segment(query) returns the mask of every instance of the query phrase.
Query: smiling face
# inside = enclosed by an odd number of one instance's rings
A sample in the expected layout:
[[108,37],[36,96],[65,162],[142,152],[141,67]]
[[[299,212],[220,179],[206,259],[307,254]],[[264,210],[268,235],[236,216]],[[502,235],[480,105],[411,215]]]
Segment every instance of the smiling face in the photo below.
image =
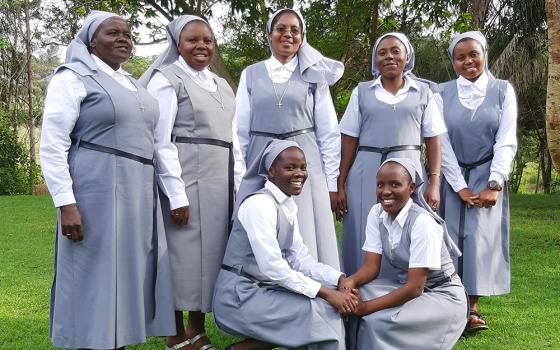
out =
[[308,176],[306,160],[303,151],[296,147],[289,147],[279,154],[271,166],[268,172],[268,179],[273,183],[288,196],[299,195]]
[[452,63],[454,70],[466,79],[474,82],[484,72],[485,58],[481,44],[477,41],[472,39],[467,39],[459,42],[455,47],[453,51],[453,56]]
[[129,27],[126,21],[117,17],[111,17],[101,23],[92,37],[89,47],[90,47],[90,51],[112,68],[112,69],[117,70],[123,62],[124,62],[130,57],[133,46],[131,32]]
[[302,41],[302,25],[299,20],[298,16],[294,13],[289,11],[286,11],[277,16],[272,23],[272,30],[269,35],[274,57],[284,64],[288,62],[292,58],[293,58],[299,49]]
[[377,185],[376,192],[378,201],[393,220],[397,217],[401,210],[406,204],[412,194],[415,190],[416,186],[414,182],[412,182],[411,177],[403,166],[397,163],[389,162],[382,166],[377,173]]
[[382,76],[390,79],[398,77],[403,75],[404,70],[407,60],[407,52],[405,46],[400,40],[393,36],[388,36],[382,40],[377,47],[375,55],[376,59],[376,64]]
[[199,71],[202,70],[209,65],[213,57],[215,48],[215,43],[213,34],[209,26],[203,22],[198,20],[191,22],[184,27],[180,34],[179,42],[177,50],[183,59],[194,69]]

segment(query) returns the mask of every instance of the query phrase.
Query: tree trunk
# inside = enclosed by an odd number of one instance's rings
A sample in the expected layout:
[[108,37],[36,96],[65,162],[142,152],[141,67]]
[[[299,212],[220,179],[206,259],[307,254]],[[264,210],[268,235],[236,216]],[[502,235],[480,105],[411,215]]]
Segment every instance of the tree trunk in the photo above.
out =
[[510,175],[510,179],[509,183],[510,189],[513,193],[518,193],[525,166],[526,166],[526,161],[523,156],[523,152],[517,152],[516,156],[513,163],[513,169]]
[[543,190],[545,194],[550,194],[551,192],[552,170],[552,161],[549,153],[546,148],[544,151],[544,155],[545,165],[542,170],[543,186]]
[[486,20],[488,6],[489,4],[489,0],[462,0],[459,6],[462,12],[468,11],[471,15],[474,23],[476,27],[480,29],[484,28]]
[[[373,49],[373,46],[378,37],[378,30],[379,8],[379,0],[373,0],[370,4],[370,8],[369,25],[368,36],[371,48]],[[369,68],[372,64],[372,55],[369,55]]]
[[548,30],[548,51],[549,55],[548,62],[548,80],[547,91],[546,114],[546,130],[548,143],[548,147],[552,161],[557,172],[560,174],[560,2],[556,0],[545,0],[545,5]]
[[26,36],[25,41],[27,61],[26,68],[27,74],[28,116],[29,138],[29,160],[30,158],[29,177],[30,185],[33,186],[34,182],[36,161],[35,156],[35,120],[33,110],[32,76],[32,70],[31,33],[30,26],[29,5],[29,1],[25,0],[24,4],[26,31]]

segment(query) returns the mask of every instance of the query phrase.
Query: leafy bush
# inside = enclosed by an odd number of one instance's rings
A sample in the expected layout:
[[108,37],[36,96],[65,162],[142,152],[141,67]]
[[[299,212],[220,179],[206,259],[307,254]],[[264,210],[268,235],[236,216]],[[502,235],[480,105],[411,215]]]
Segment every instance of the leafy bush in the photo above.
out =
[[28,173],[29,161],[24,146],[20,143],[16,134],[6,121],[5,116],[0,112],[0,195],[27,194],[31,193],[31,187]]

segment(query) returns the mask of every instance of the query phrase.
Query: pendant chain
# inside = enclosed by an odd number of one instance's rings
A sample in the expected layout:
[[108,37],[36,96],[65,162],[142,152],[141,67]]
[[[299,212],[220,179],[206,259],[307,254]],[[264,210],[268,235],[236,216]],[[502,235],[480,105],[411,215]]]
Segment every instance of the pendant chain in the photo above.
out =
[[215,100],[220,104],[220,107],[223,111],[225,108],[222,96],[218,86],[216,86],[217,88],[216,92],[218,93],[219,99],[217,98],[216,97],[214,94],[207,90],[211,97]]
[[145,108],[139,97],[139,93],[138,91],[134,91],[133,93],[138,103],[138,108],[142,111],[140,112],[144,112]]
[[278,103],[277,104],[278,108],[281,108],[283,104],[282,103],[284,97],[288,87],[290,83],[290,81],[289,79],[279,99],[278,94],[276,89],[276,85],[273,80],[272,83],[275,95]]

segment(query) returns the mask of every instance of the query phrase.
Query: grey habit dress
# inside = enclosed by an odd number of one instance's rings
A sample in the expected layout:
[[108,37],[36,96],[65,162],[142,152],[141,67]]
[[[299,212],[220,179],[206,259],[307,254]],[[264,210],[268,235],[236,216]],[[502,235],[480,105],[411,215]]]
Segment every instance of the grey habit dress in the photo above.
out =
[[[342,76],[344,68],[341,63],[324,57],[307,43],[305,35],[305,21],[297,11],[290,10],[299,17],[303,25],[303,39],[298,54],[299,64],[288,81],[283,84],[274,84],[268,73],[263,60],[246,68],[246,81],[251,106],[250,139],[245,158],[246,164],[251,164],[271,139],[284,139],[296,141],[304,151],[307,162],[308,178],[302,193],[295,199],[299,208],[298,219],[302,236],[311,253],[319,261],[339,270],[340,264],[334,222],[330,206],[330,200],[326,177],[323,170],[323,161],[315,133],[314,108],[314,95],[317,84],[333,84]],[[271,32],[272,19],[288,9],[282,9],[273,14],[267,23],[267,35]],[[273,86],[279,91],[284,91],[280,106]]]
[[[441,267],[437,270],[429,270],[423,294],[399,306],[378,311],[360,318],[352,317],[347,328],[348,349],[366,350],[371,349],[452,349],[454,345],[461,335],[467,322],[468,308],[467,296],[454,267],[452,259],[460,255],[460,251],[448,234],[444,221],[430,209],[423,196],[422,190],[411,194],[412,203],[402,229],[402,233],[399,243],[393,248],[388,231],[382,221],[378,224],[384,261],[393,267],[394,275],[387,277],[380,276],[371,282],[360,287],[360,293],[364,301],[374,299],[392,292],[407,282],[410,257],[411,234],[415,222],[420,214],[426,214],[432,217],[436,223],[442,226],[443,231],[440,258]],[[423,180],[414,161],[407,158],[392,158],[386,161],[395,162],[403,166],[414,180],[417,186],[421,185]]]
[[[179,17],[166,26],[168,46],[139,80],[146,86],[155,72],[160,72],[171,84],[177,97],[177,112],[171,135],[171,140],[177,149],[186,193],[189,200],[189,219],[186,226],[178,228],[168,215],[164,216],[166,234],[169,247],[176,310],[201,311],[206,313],[211,311],[214,285],[225,252],[233,207],[233,181],[232,124],[235,108],[235,99],[233,91],[225,80],[212,73],[217,89],[214,93],[201,87],[182,69],[175,64],[179,57],[177,49],[181,31],[192,21],[201,21],[209,25],[204,19],[189,14]],[[169,213],[170,209],[169,199],[163,194],[162,199],[163,213]]]
[[[463,252],[463,256],[457,260],[457,268],[468,294],[481,296],[507,294],[510,290],[509,227],[509,197],[507,180],[500,191],[496,204],[490,208],[480,208],[476,206],[468,208],[443,177],[441,189],[441,203],[440,213],[445,220],[450,233]],[[499,127],[502,107],[507,89],[507,81],[496,79],[490,75],[485,99],[476,110],[471,110],[463,106],[459,100],[456,79],[439,85],[443,101],[443,113],[450,141],[468,187],[474,194],[486,189],[490,172],[496,133]]]
[[[381,349],[452,349],[464,330],[467,320],[467,298],[459,277],[456,274],[444,236],[441,252],[441,270],[429,270],[423,294],[399,306],[378,311],[360,318],[352,318],[347,331],[349,342],[347,348],[360,350]],[[379,223],[379,227],[384,255],[397,272],[397,279],[376,279],[369,283],[360,287],[360,292],[364,301],[381,297],[399,288],[407,281],[410,253],[411,231],[417,216],[422,213],[431,214],[413,202],[403,227],[401,239],[398,245],[392,249],[388,232],[383,223]]]
[[[253,252],[247,233],[235,214],[235,218],[227,246],[223,264],[216,283],[213,308],[215,321],[219,328],[230,334],[243,337],[249,337],[287,348],[322,349],[344,350],[344,326],[341,318],[336,309],[322,299],[317,297],[312,299],[307,296],[291,291],[271,281],[260,270]],[[241,184],[239,202],[255,194],[265,194],[275,202],[277,219],[277,237],[279,246],[285,259],[290,252],[294,237],[294,226],[287,218],[274,195],[264,187],[264,178],[261,170],[260,181],[245,181]],[[271,148],[265,147],[247,173],[258,175],[250,170],[259,167],[265,169],[262,155],[278,145],[277,153],[272,155],[266,167],[267,168],[281,150],[290,147],[298,147],[296,142],[274,140]],[[262,189],[252,193],[244,192],[250,187]]]
[[[69,170],[73,183],[73,192],[83,220],[84,241],[74,242],[62,237],[60,223],[57,228],[55,259],[55,275],[51,296],[50,333],[54,347],[81,348],[102,349],[123,347],[128,344],[144,342],[147,336],[175,334],[170,269],[159,201],[154,190],[154,128],[159,115],[157,103],[139,83],[131,79],[137,89],[136,93],[128,90],[102,71],[91,67],[96,64],[81,53],[85,62],[73,60],[57,69],[69,69],[76,73],[88,92],[81,104],[79,117],[70,135],[73,142],[68,155]],[[70,54],[77,53],[71,45]]]
[[[361,120],[358,151],[346,180],[347,204],[348,213],[343,217],[343,264],[345,273],[349,275],[355,273],[360,267],[364,260],[364,253],[362,249],[365,239],[365,232],[367,216],[372,206],[377,203],[376,192],[376,175],[380,165],[388,158],[403,157],[413,160],[417,169],[423,169],[421,155],[422,139],[421,130],[424,111],[428,104],[430,86],[426,83],[417,79],[410,73],[414,66],[414,51],[406,36],[400,33],[387,33],[378,39],[374,47],[372,69],[375,76],[380,74],[375,61],[375,51],[380,42],[388,36],[395,36],[404,44],[408,52],[409,60],[405,67],[405,74],[415,81],[418,89],[411,87],[405,100],[395,105],[390,105],[380,101],[376,97],[372,84],[375,80],[359,83],[358,88],[359,107]],[[390,264],[383,262],[381,276],[394,275]]]
[[[172,132],[172,138],[177,148],[187,195],[189,199],[189,220],[186,226],[178,229],[169,216],[165,216],[165,226],[173,275],[174,296],[176,310],[211,312],[214,284],[218,274],[227,243],[229,222],[231,214],[229,209],[233,199],[231,195],[233,190],[231,153],[232,143],[232,122],[235,106],[234,93],[225,80],[214,75],[220,93],[212,93],[200,87],[178,66],[172,64],[159,71],[172,83],[177,95],[178,109]],[[169,202],[166,197],[162,196],[163,212],[169,212]],[[220,108],[219,98],[222,102],[225,109]],[[216,95],[216,99],[212,98],[210,94]]]

